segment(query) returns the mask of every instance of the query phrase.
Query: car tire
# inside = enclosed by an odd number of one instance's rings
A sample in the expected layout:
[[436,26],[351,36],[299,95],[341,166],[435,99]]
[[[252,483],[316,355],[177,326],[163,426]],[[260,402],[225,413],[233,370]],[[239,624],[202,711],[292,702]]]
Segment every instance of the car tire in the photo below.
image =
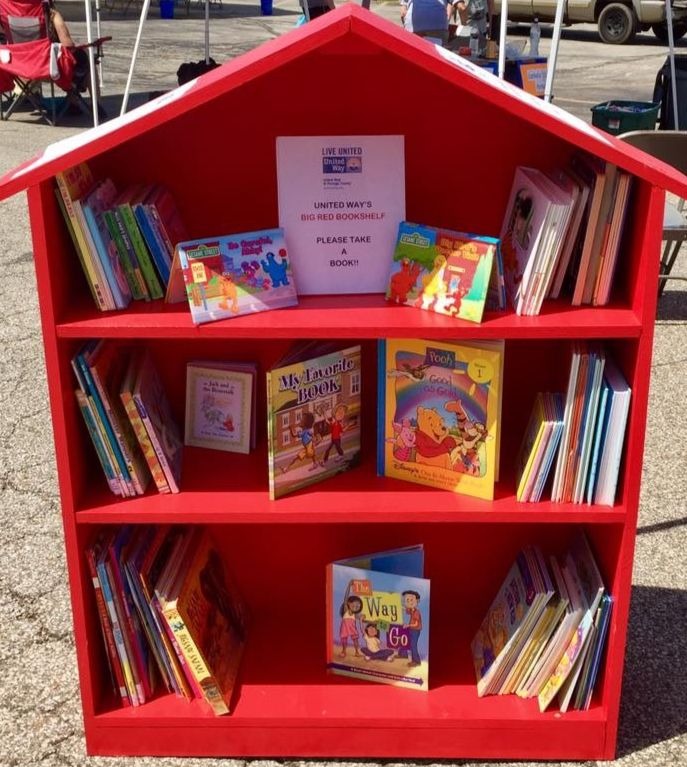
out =
[[[659,41],[664,44],[669,44],[667,23],[663,22],[661,23],[652,25],[652,30]],[[673,22],[673,40],[676,42],[687,34],[687,22],[681,21]]]
[[630,42],[634,37],[636,32],[637,22],[634,12],[631,8],[620,3],[611,3],[603,8],[598,19],[598,26],[599,34],[603,42],[611,44],[625,44]]

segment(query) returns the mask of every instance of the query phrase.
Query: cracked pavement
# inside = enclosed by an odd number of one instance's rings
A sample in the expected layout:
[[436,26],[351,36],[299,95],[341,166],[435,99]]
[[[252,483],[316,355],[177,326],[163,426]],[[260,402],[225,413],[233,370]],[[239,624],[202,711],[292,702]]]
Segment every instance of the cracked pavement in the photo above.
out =
[[[122,758],[88,758],[85,752],[50,418],[25,194],[0,202],[0,237],[3,278],[0,288],[0,628],[0,767],[108,767],[182,764],[186,767],[244,764],[243,760]],[[687,763],[687,558],[687,470],[685,430],[687,363],[687,286],[673,281],[659,304],[633,592],[618,745],[618,765],[677,765]],[[555,91],[557,104],[589,121],[591,105],[613,98],[648,100],[665,51],[650,35],[640,35],[636,44],[620,48],[599,44],[592,26],[566,30],[560,47]],[[146,99],[148,91],[174,87],[179,63],[203,57],[203,23],[200,9],[194,6],[190,17],[161,22],[154,7],[144,32],[130,105]],[[220,62],[292,28],[298,12],[296,0],[276,0],[273,17],[260,17],[257,4],[244,1],[211,7],[211,55]],[[4,173],[44,147],[85,127],[83,120],[58,129],[32,123],[27,114],[0,125],[0,173]],[[126,16],[102,11],[102,33],[114,35],[104,62],[106,106],[114,114],[123,90],[137,25],[133,12]],[[61,2],[77,39],[83,39],[82,4]],[[397,5],[373,3],[373,10],[397,22]],[[278,762],[253,760],[250,767],[270,767]],[[674,271],[687,273],[684,251]],[[546,29],[540,46],[547,53],[550,40]]]

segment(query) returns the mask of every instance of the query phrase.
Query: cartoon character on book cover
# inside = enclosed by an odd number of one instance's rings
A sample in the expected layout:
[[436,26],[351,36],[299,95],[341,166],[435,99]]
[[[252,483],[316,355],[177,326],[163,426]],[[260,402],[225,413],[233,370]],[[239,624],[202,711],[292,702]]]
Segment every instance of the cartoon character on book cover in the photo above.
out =
[[392,303],[409,305],[442,314],[476,322],[481,321],[490,280],[494,255],[498,245],[498,239],[401,222],[399,229],[387,292],[387,300]]
[[517,167],[501,232],[501,248],[506,291],[516,311],[521,314],[529,288],[530,277],[549,209],[551,205],[551,199],[535,184],[536,172],[530,169]]
[[276,498],[349,469],[358,464],[360,447],[361,346],[360,345],[318,355],[315,347],[308,353],[308,358],[285,366],[275,368],[268,373],[268,417],[270,488],[271,497]]
[[380,343],[379,388],[380,407],[379,412],[378,473],[384,475],[489,499],[493,498],[493,488],[497,473],[497,447],[502,351],[500,342],[482,347],[416,340],[389,339]]
[[298,299],[291,271],[291,265],[282,229],[272,229],[178,243],[172,271],[182,270],[193,321],[197,324],[246,314],[295,305]]
[[429,580],[422,578],[423,562],[422,547],[417,546],[333,563],[328,567],[327,668],[333,673],[415,689],[428,690],[429,618]]

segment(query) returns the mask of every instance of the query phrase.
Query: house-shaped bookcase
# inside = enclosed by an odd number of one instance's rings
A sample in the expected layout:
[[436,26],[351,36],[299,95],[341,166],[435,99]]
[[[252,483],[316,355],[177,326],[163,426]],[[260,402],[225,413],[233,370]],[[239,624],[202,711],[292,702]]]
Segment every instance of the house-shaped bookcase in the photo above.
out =
[[[0,198],[27,187],[54,430],[87,747],[92,754],[124,754],[412,758],[600,759],[614,756],[627,625],[650,368],[665,188],[687,198],[687,180],[666,166],[350,3],[245,55],[130,114],[55,145],[0,180]],[[605,308],[571,307],[568,299],[546,303],[540,317],[516,317],[512,312],[488,313],[480,326],[386,304],[381,296],[305,296],[298,307],[194,327],[186,306],[138,302],[122,312],[99,313],[94,306],[55,197],[53,175],[86,160],[96,177],[110,176],[117,185],[154,180],[171,188],[193,236],[247,231],[277,226],[275,139],[282,135],[404,135],[408,220],[497,236],[516,165],[560,167],[579,149],[632,172],[635,182],[612,302]],[[108,491],[74,401],[70,359],[84,340],[105,337],[148,346],[155,357],[177,417],[183,416],[185,363],[192,359],[254,359],[265,369],[297,338],[357,339],[363,344],[363,462],[354,471],[275,502],[268,501],[263,394],[258,398],[260,445],[249,457],[187,449],[180,495],[115,499]],[[201,704],[162,694],[138,708],[120,709],[112,693],[84,551],[102,525],[188,522],[210,526],[248,602],[253,619],[233,714],[217,719]],[[375,476],[375,340],[388,336],[452,339],[506,339],[500,480],[493,503]],[[507,696],[478,699],[468,644],[518,549],[528,542],[559,553],[580,525],[588,532],[607,586],[616,599],[605,665],[589,712],[539,714],[536,701]],[[632,403],[618,495],[614,507],[543,503],[516,504],[512,465],[536,391],[565,390],[571,345],[576,339],[602,339],[632,385]],[[328,676],[325,671],[324,565],[335,559],[418,542],[425,543],[428,576],[432,579],[431,674],[428,694]]]

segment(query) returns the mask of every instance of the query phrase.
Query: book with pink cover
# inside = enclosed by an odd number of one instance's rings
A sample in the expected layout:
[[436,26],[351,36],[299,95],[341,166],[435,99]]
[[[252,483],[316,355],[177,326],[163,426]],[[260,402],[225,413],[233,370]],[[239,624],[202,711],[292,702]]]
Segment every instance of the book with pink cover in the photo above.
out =
[[539,257],[543,244],[551,234],[551,222],[555,209],[555,203],[540,178],[544,175],[535,169],[520,166],[516,169],[508,203],[500,235],[506,291],[517,314],[524,314],[526,303],[536,288],[534,281],[535,272],[534,267]]

